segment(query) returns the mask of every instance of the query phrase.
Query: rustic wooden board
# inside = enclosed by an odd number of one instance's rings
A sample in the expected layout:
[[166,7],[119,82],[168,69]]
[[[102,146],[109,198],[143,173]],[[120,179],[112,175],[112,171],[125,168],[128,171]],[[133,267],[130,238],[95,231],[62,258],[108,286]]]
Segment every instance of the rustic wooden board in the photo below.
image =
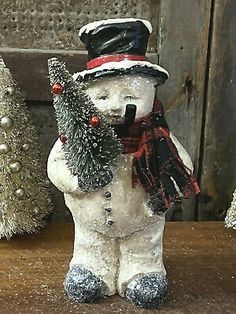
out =
[[200,197],[199,208],[199,220],[215,220],[223,218],[231,200],[233,191],[236,186],[236,109],[236,91],[235,87],[236,75],[235,69],[236,59],[236,2],[233,0],[223,1],[217,0],[215,2],[211,43],[208,83],[205,102],[206,110],[205,128],[204,132],[202,149],[203,149],[202,171],[201,176],[202,196]]
[[13,314],[18,313],[27,314],[42,313],[63,314],[74,313],[89,314],[94,313],[98,314],[125,313],[139,314],[144,313],[177,314],[197,313],[220,314],[224,313],[231,314],[236,313],[236,233],[232,230],[226,230],[221,222],[208,222],[202,223],[182,222],[180,223],[167,223],[164,238],[164,260],[167,270],[170,288],[168,298],[159,310],[142,310],[135,307],[117,295],[107,298],[96,304],[80,304],[70,301],[63,292],[63,282],[71,257],[73,242],[73,228],[71,224],[51,225],[44,229],[37,235],[19,236],[9,241],[0,239],[0,314]]
[[50,90],[48,75],[48,71],[47,60],[53,57],[58,57],[62,61],[66,62],[68,70],[72,73],[83,70],[85,68],[87,60],[87,55],[83,52],[78,52],[70,50],[57,51],[57,50],[49,51],[51,50],[41,50],[19,49],[0,49],[0,54],[3,58],[6,64],[11,71],[14,78],[25,95],[25,100],[36,101],[47,101],[52,100],[52,96]]
[[[198,173],[198,165],[200,144],[202,113],[204,93],[204,84],[205,70],[207,56],[208,38],[211,9],[211,1],[206,0],[194,1],[183,0],[167,1],[162,0],[159,11],[159,23],[158,52],[160,61],[160,65],[164,66],[170,73],[170,77],[163,87],[159,88],[159,95],[167,111],[167,117],[170,128],[189,153],[194,163],[196,177]],[[190,220],[197,219],[196,214],[194,212],[195,200],[185,202],[183,213],[183,220]]]
[[154,29],[149,45],[149,50],[152,51],[156,49],[157,22],[156,15],[157,1],[153,0],[121,0],[117,1],[99,0],[88,0],[84,1],[78,0],[63,1],[53,0],[43,0],[39,1],[29,0],[25,1],[21,0],[1,0],[0,17],[0,37],[1,39],[0,46],[5,48],[46,49],[68,49],[77,51],[83,49],[83,45],[78,36],[79,29],[86,24],[93,21],[111,18],[126,17],[143,18],[151,21],[153,25]]

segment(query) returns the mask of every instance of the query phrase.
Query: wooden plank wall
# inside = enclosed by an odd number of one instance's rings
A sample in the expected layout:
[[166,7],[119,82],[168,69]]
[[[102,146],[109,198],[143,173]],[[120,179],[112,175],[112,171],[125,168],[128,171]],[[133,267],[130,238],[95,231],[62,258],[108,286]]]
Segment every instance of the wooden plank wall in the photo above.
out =
[[[110,3],[104,0],[90,1],[68,1],[63,7],[57,6],[58,0],[44,0],[39,3],[29,0],[23,2],[18,0],[3,0],[0,10],[0,36],[2,40],[0,44],[0,52],[23,91],[38,130],[43,149],[45,163],[50,149],[57,135],[56,125],[47,76],[47,59],[55,55],[66,61],[70,70],[74,72],[85,68],[86,54],[78,40],[78,29],[83,24],[99,18],[116,17],[137,17],[151,20],[154,29],[148,49],[148,56],[154,63],[158,62],[170,72],[170,79],[159,89],[159,96],[165,107],[170,128],[190,154],[195,165],[195,174],[199,179],[202,191],[201,196],[184,202],[182,216],[172,211],[168,215],[169,220],[177,219],[192,220],[223,219],[223,211],[229,203],[235,180],[235,143],[234,118],[235,112],[232,87],[234,73],[231,66],[234,60],[232,39],[235,34],[235,24],[233,24],[235,0],[201,0],[197,1],[181,0],[152,0],[144,1],[124,0]],[[54,189],[54,196],[56,207],[52,221],[66,221],[71,219],[64,205],[62,195]],[[222,112],[220,104],[226,103],[227,109]],[[221,132],[223,122],[225,133]],[[218,143],[211,146],[213,140]],[[24,17],[29,16],[28,22]]]
[[202,191],[199,199],[198,220],[221,220],[225,215],[225,211],[229,206],[232,196],[233,191],[236,186],[236,87],[235,87],[236,73],[236,1],[232,0],[222,1],[218,0],[214,2],[212,18],[212,26],[209,42],[209,71],[207,71],[205,94],[203,129],[201,147],[202,154],[200,180]]
[[[170,73],[170,77],[166,84],[159,91],[160,97],[164,104],[167,112],[167,117],[170,128],[189,153],[193,161],[196,175],[198,174],[199,162],[202,113],[204,93],[204,82],[207,54],[211,6],[211,1],[199,0],[201,1],[160,1],[159,22],[158,49],[160,64],[165,66]],[[183,220],[191,220],[197,218],[195,210],[196,206],[196,198],[185,201],[183,209]]]

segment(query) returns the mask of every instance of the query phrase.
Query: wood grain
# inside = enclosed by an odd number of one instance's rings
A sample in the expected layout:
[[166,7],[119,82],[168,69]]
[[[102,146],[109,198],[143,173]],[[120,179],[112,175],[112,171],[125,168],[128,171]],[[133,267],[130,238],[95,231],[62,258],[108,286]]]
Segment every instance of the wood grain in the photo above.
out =
[[47,50],[13,49],[0,49],[0,54],[3,58],[7,66],[10,70],[14,78],[25,95],[25,101],[52,101],[52,96],[50,90],[50,86],[48,76],[48,72],[47,59],[54,57],[58,57],[61,61],[66,62],[68,70],[72,73],[83,70],[86,66],[87,56],[82,50],[81,52],[69,50]]
[[202,148],[203,156],[201,170],[201,183],[202,191],[199,204],[199,220],[221,220],[224,216],[227,209],[230,205],[232,194],[236,186],[236,112],[235,108],[236,98],[236,91],[235,87],[236,73],[235,69],[236,57],[236,2],[233,0],[221,1],[217,0],[215,3],[212,30],[212,34],[210,46],[208,85],[207,86],[205,104],[205,119],[204,123],[205,127],[202,140]]
[[79,304],[72,302],[63,294],[63,281],[68,268],[69,261],[71,257],[73,240],[73,226],[69,224],[53,224],[42,230],[40,234],[19,236],[9,241],[5,240],[0,240],[0,314],[27,313],[50,313],[54,314],[65,313],[93,313],[99,314],[112,313],[176,313],[181,314],[189,313],[228,314],[236,312],[236,233],[232,230],[226,230],[222,222],[207,222],[203,223],[183,222],[166,224],[164,243],[164,259],[168,274],[170,289],[166,303],[161,306],[160,310],[152,311],[138,309],[117,295],[108,297],[97,304]]
[[[203,107],[205,70],[207,55],[208,39],[211,8],[211,1],[202,0],[198,1],[178,0],[173,1],[161,1],[159,19],[158,53],[160,58],[160,65],[164,66],[169,72],[170,76],[164,86],[159,88],[159,96],[162,101],[167,113],[167,118],[170,128],[190,155],[193,161],[196,175],[198,171],[198,165],[200,150],[202,111]],[[185,202],[183,210],[183,220],[192,220],[196,218],[194,213],[195,199]]]

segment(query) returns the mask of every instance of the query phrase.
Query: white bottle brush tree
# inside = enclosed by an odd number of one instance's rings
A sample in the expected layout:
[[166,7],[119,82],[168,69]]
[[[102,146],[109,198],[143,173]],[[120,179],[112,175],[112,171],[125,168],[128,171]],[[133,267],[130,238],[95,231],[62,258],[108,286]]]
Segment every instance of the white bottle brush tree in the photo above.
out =
[[227,211],[226,217],[225,220],[225,224],[227,228],[232,228],[236,230],[236,190],[235,188],[233,195],[233,197],[230,208]]
[[10,238],[13,234],[36,231],[39,227],[44,225],[46,216],[52,209],[52,205],[46,175],[46,167],[44,166],[40,157],[40,150],[36,131],[30,118],[28,110],[23,100],[20,92],[13,80],[10,72],[0,56],[0,200],[0,238],[4,237]]

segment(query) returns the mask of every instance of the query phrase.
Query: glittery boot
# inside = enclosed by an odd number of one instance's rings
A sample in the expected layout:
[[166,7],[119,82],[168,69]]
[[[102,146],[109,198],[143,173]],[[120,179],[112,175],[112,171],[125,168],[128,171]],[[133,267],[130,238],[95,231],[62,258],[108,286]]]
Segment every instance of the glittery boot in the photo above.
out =
[[64,283],[64,288],[68,296],[75,301],[83,303],[92,303],[99,299],[105,295],[107,289],[105,283],[98,277],[88,270],[82,266],[74,265],[69,271],[66,276]]
[[162,304],[166,297],[168,290],[168,283],[166,278],[164,275],[157,273],[152,273],[136,278],[129,283],[125,292],[125,297],[133,304],[142,308],[149,309],[156,309]]

